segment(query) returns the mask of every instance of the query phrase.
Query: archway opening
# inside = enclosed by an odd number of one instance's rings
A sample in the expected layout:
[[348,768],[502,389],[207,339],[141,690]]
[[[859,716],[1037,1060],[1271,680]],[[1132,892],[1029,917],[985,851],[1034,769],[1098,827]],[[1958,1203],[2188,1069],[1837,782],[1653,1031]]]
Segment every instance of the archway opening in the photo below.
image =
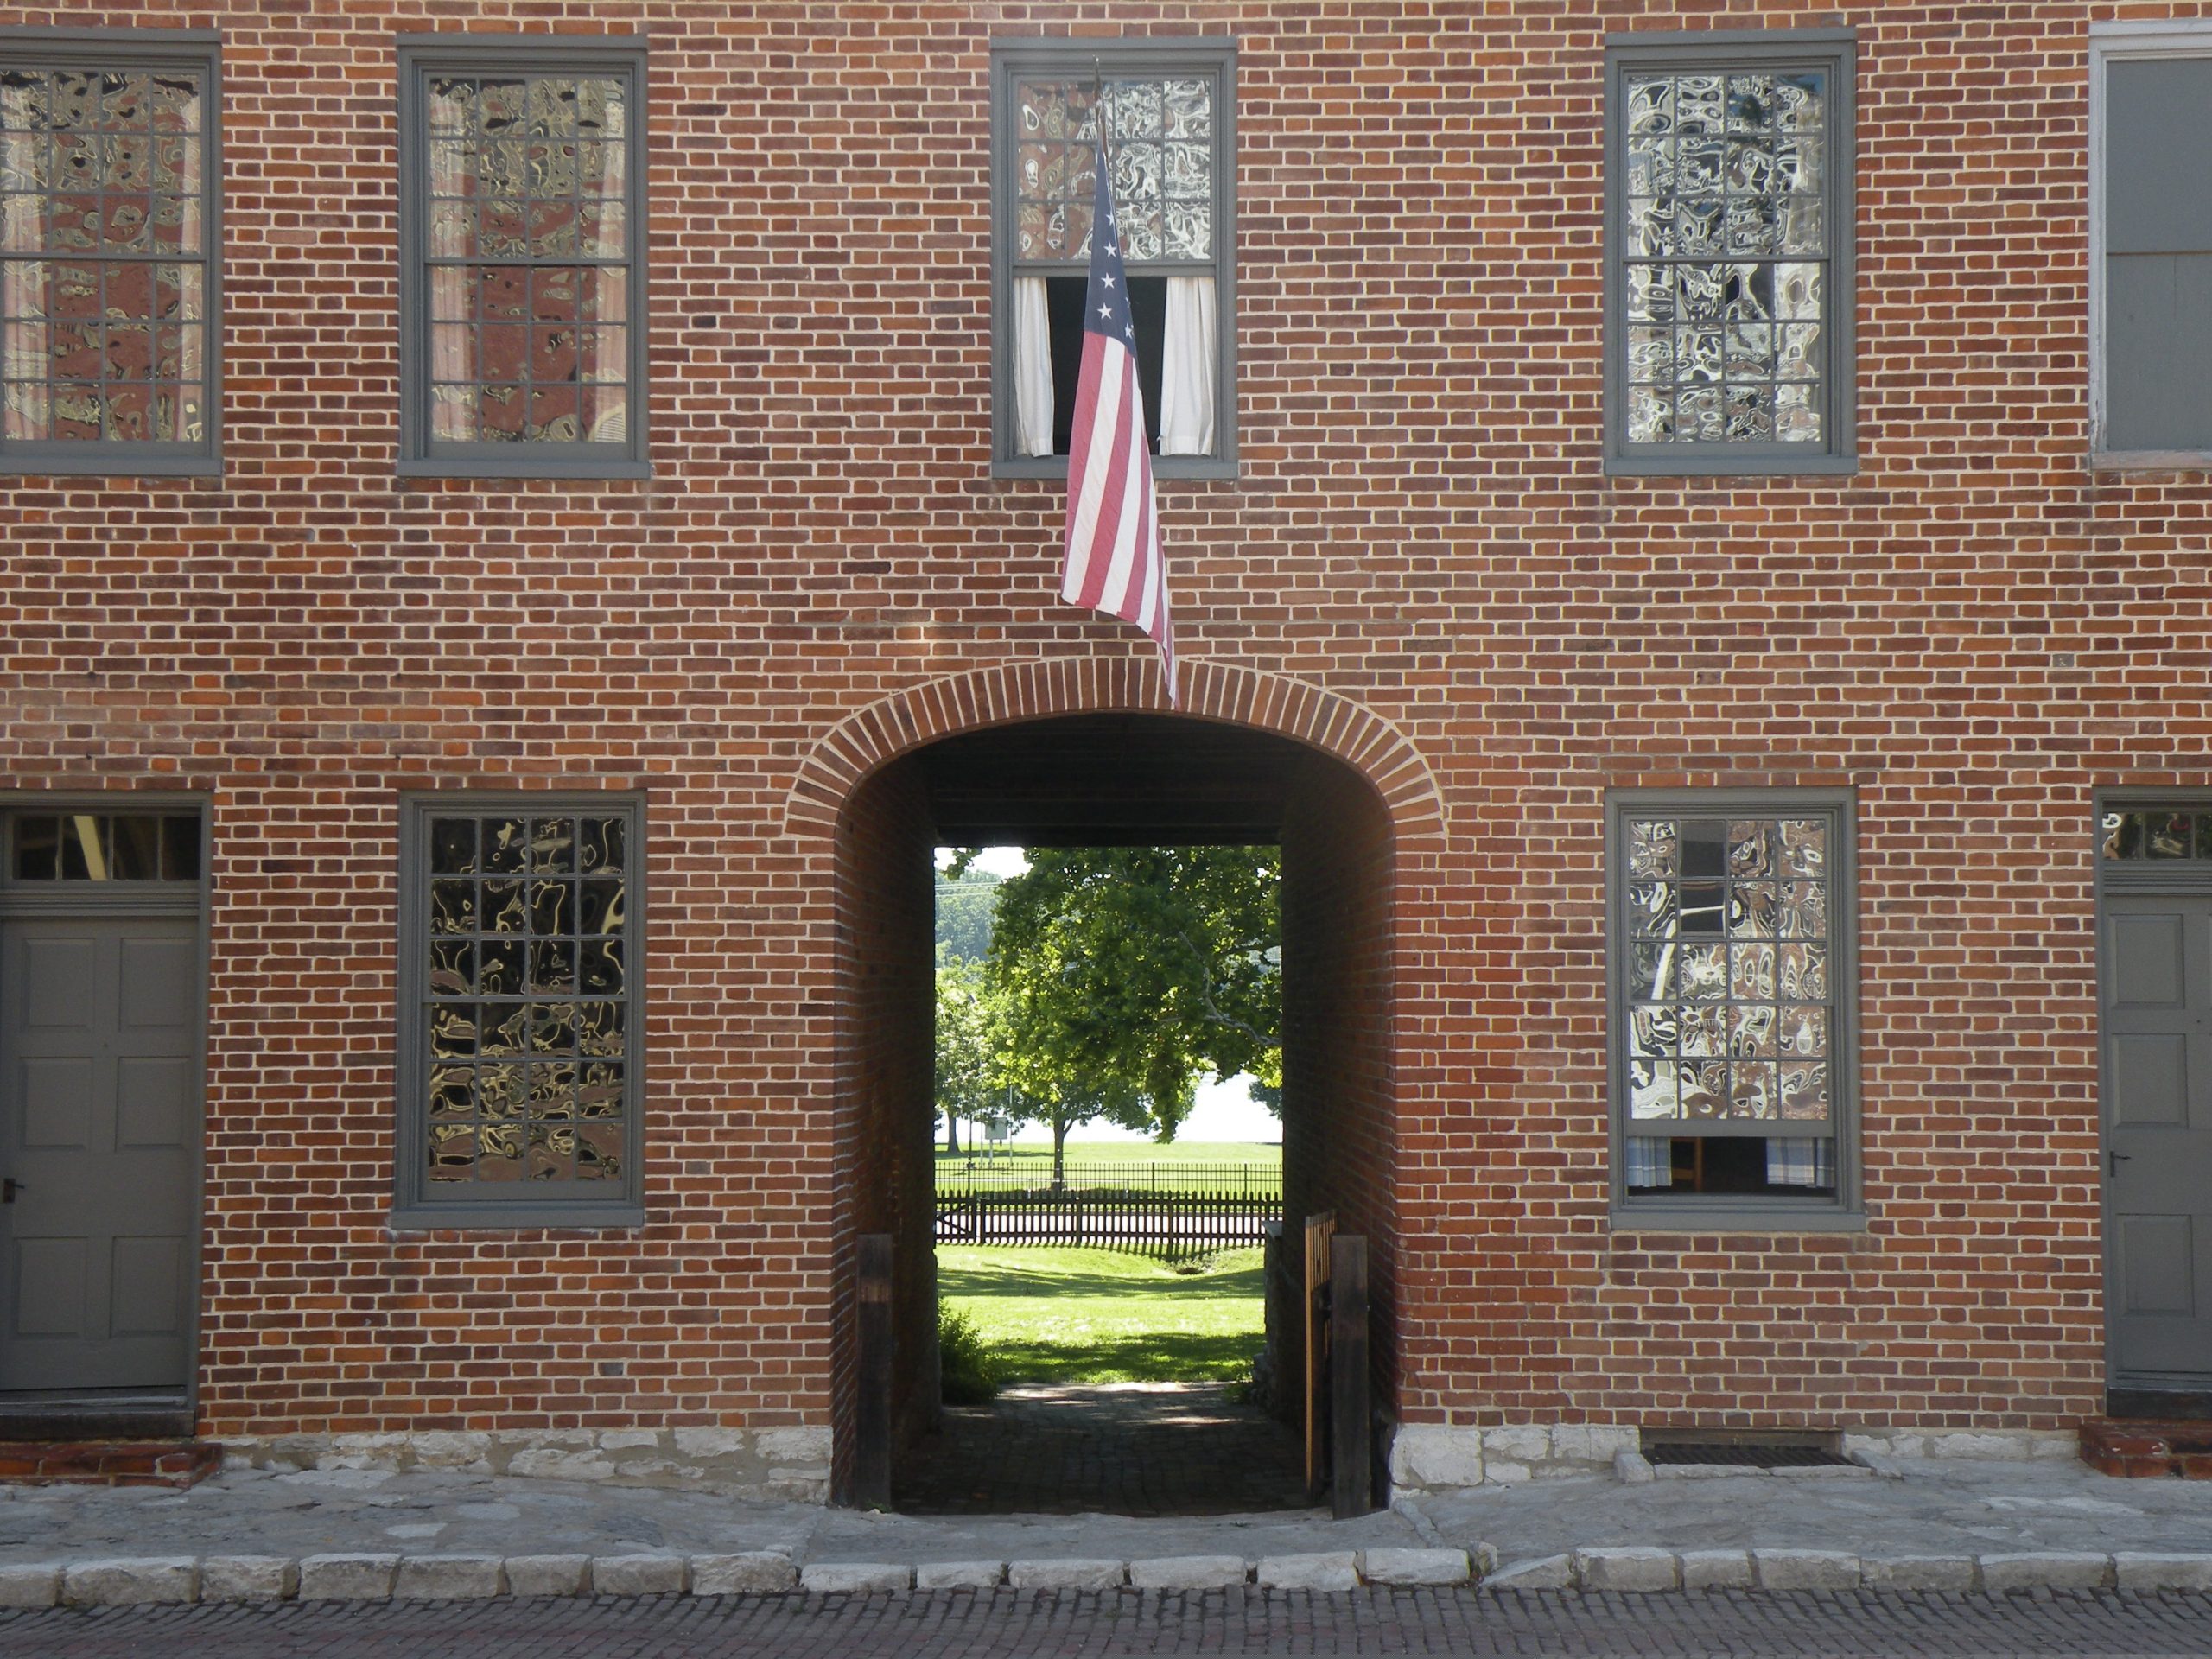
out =
[[[861,1234],[889,1234],[894,1241],[893,1434],[907,1457],[938,1427],[933,1072],[935,848],[946,844],[1058,847],[1274,845],[1281,849],[1282,1192],[1289,1247],[1268,1281],[1269,1372],[1281,1379],[1303,1376],[1296,1238],[1307,1215],[1333,1211],[1339,1230],[1369,1238],[1372,1382],[1379,1424],[1394,1419],[1397,1389],[1395,1135],[1393,1059],[1393,839],[1389,815],[1376,790],[1352,766],[1316,747],[1247,726],[1147,712],[1073,715],[988,727],[915,747],[877,770],[854,791],[839,817],[841,1233],[846,1262]],[[857,1378],[849,1319],[840,1319],[836,1377],[838,1491],[849,1496]],[[1273,1404],[1287,1416],[1301,1408],[1279,1388]]]

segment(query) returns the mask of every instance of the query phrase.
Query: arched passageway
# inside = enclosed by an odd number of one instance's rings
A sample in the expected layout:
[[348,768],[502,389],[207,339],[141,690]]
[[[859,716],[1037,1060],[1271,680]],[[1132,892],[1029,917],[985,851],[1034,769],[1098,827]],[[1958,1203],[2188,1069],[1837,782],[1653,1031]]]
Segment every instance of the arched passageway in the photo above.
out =
[[[950,844],[1071,846],[1277,843],[1282,851],[1285,1209],[1294,1224],[1310,1212],[1333,1209],[1343,1230],[1370,1239],[1374,1395],[1386,1421],[1397,1405],[1398,1122],[1394,1021],[1398,954],[1395,872],[1408,810],[1384,793],[1393,783],[1424,817],[1434,790],[1395,734],[1341,702],[1281,681],[1292,693],[1237,720],[1124,709],[996,719],[933,736],[888,710],[845,723],[793,812],[817,810],[845,783],[834,819],[837,868],[841,1263],[850,1263],[859,1236],[883,1232],[896,1240],[894,1433],[906,1445],[926,1434],[938,1419],[932,1179],[933,848]],[[849,1491],[855,1383],[849,1306],[839,1311],[836,1400],[838,1490]],[[1318,720],[1325,741],[1303,728]]]

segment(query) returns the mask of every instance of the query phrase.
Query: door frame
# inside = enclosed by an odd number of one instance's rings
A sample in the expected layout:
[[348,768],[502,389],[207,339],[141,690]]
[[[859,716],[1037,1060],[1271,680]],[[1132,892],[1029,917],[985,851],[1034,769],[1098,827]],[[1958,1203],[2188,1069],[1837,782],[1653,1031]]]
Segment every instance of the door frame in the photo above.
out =
[[2093,955],[2094,959],[2097,1070],[2097,1179],[2101,1241],[2101,1289],[2104,1345],[2104,1390],[2108,1406],[2113,1395],[2212,1395],[2212,1376],[2168,1373],[2126,1374],[2117,1364],[2114,1255],[2117,1243],[2109,1166],[2113,1090],[2104,1018],[2111,965],[2107,947],[2107,900],[2118,897],[2212,898],[2212,859],[2120,862],[2102,856],[2103,823],[2108,812],[2166,808],[2212,813],[2212,789],[2113,788],[2094,791],[2090,849],[2094,874]]
[[[187,1315],[187,1370],[183,1400],[196,1428],[201,1362],[201,1315],[206,1294],[202,1276],[206,1233],[206,1159],[212,912],[212,815],[210,797],[197,791],[139,790],[56,791],[0,787],[0,924],[32,919],[88,922],[134,918],[185,920],[193,923],[195,984],[192,988],[191,1101],[198,1125],[189,1155],[190,1202],[195,1222],[189,1238],[188,1270],[193,1290]],[[154,890],[121,887],[103,893],[99,882],[51,883],[48,891],[15,884],[10,877],[13,849],[8,825],[17,813],[196,813],[200,820],[200,871],[197,884]],[[0,1408],[15,1396],[0,1392]]]

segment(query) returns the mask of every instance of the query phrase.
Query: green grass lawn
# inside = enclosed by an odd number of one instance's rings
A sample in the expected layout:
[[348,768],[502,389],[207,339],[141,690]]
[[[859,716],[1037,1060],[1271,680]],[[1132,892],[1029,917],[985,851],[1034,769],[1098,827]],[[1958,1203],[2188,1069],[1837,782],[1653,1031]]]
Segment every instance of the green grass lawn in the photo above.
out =
[[1007,1382],[1238,1381],[1248,1376],[1250,1359],[1263,1345],[1263,1265],[1259,1249],[1243,1249],[1209,1259],[1205,1272],[1179,1275],[1157,1258],[1098,1249],[941,1246],[938,1251],[939,1296],[971,1317]]
[[[1144,1141],[1084,1142],[1071,1141],[1065,1151],[1069,1164],[1102,1164],[1255,1165],[1280,1169],[1281,1147],[1278,1143],[1228,1142],[1175,1142],[1164,1145]],[[1052,1158],[1048,1143],[950,1154],[939,1148],[935,1155],[939,1167],[964,1165],[971,1157],[980,1166],[1035,1165],[1048,1170]]]

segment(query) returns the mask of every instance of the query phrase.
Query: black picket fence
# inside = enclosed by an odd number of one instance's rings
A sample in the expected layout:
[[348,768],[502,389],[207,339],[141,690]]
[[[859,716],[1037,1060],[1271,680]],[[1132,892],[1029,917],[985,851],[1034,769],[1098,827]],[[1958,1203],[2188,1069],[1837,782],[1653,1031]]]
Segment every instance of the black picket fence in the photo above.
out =
[[1096,1247],[1179,1257],[1262,1243],[1268,1224],[1281,1219],[1281,1197],[1229,1193],[1070,1189],[1017,1192],[938,1192],[935,1236],[939,1243]]
[[[1132,1162],[1128,1164],[1068,1163],[1060,1185],[1071,1190],[1164,1192],[1281,1198],[1281,1175],[1279,1165],[1270,1163],[1185,1164]],[[940,1199],[970,1192],[1052,1190],[1050,1161],[1031,1156],[1001,1159],[978,1158],[957,1166],[940,1163],[935,1174]]]

